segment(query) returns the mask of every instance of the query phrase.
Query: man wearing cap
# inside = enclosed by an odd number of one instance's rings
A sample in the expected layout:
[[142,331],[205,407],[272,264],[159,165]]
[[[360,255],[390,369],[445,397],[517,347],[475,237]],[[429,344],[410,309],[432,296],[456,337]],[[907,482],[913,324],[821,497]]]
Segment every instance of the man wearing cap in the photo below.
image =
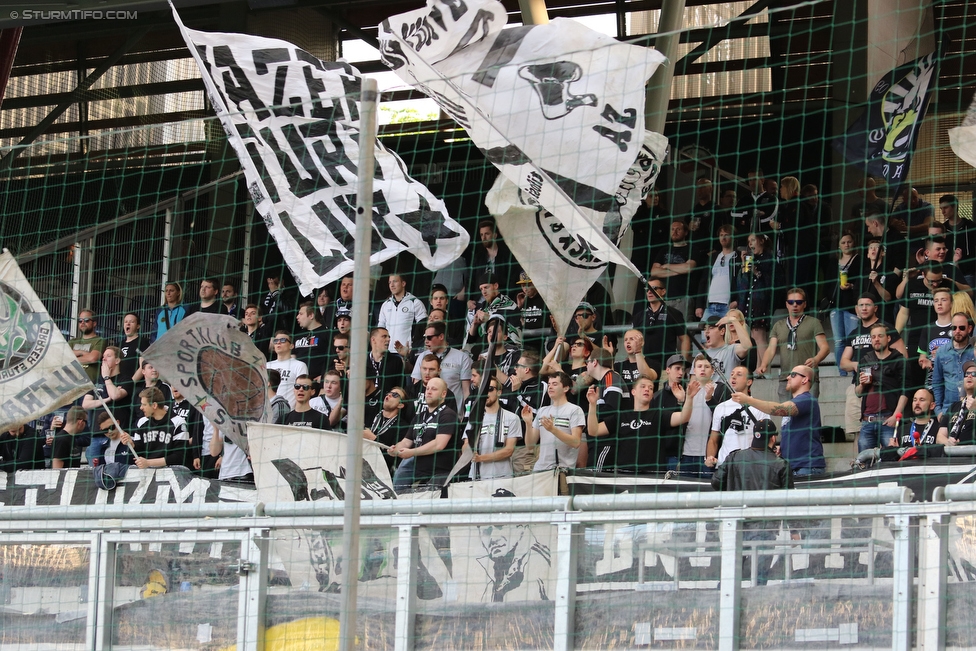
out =
[[973,265],[976,260],[976,225],[972,220],[960,218],[958,214],[958,199],[950,194],[940,197],[940,210],[945,220],[943,224],[946,240],[953,263],[965,271],[964,275],[967,284],[972,287],[976,286],[976,280],[973,273]]
[[[702,332],[704,336],[704,344],[705,352],[712,361],[715,368],[719,373],[719,381],[724,383],[732,369],[746,360],[752,345],[748,330],[743,321],[728,315],[720,318],[713,315],[702,322]],[[726,344],[726,331],[730,323],[738,338],[738,343]]]
[[550,322],[550,315],[547,305],[526,272],[521,272],[518,283],[520,290],[516,297],[516,301],[522,312],[522,323],[523,333],[528,333],[538,331],[538,334],[524,335],[523,346],[527,349],[541,351],[545,337],[555,334]]
[[[686,399],[688,393],[685,388],[683,382],[689,363],[681,354],[674,354],[667,359],[663,369],[664,377],[664,386],[653,396],[650,408],[657,414],[661,424],[660,435],[660,456],[667,459],[668,469],[673,470],[677,468],[684,432],[684,425],[688,420],[677,422],[670,418],[670,415],[680,413],[686,403],[692,403]],[[690,419],[690,406],[688,415]],[[697,383],[693,378],[691,381]]]
[[406,280],[399,274],[391,274],[388,279],[388,283],[391,294],[384,302],[380,308],[377,326],[388,330],[391,338],[389,350],[394,353],[398,351],[398,344],[410,348],[413,339],[412,332],[415,325],[426,322],[427,312],[422,301],[406,291]]
[[584,301],[579,304],[574,314],[574,322],[576,326],[577,334],[579,338],[585,337],[591,340],[595,346],[600,347],[603,345],[603,336],[595,326],[597,318],[596,312],[594,306],[588,302]]
[[936,412],[939,417],[946,413],[954,400],[958,395],[957,390],[963,383],[963,375],[966,364],[972,364],[974,359],[974,347],[972,337],[972,324],[965,313],[957,312],[951,316],[951,340],[940,346],[936,351],[932,361],[932,384]]
[[949,408],[942,416],[937,437],[937,443],[951,446],[976,444],[976,429],[974,425],[976,421],[976,362],[968,361],[963,364],[963,379],[962,384],[963,394],[960,399],[952,403]]
[[686,360],[690,357],[691,341],[685,329],[685,315],[666,304],[663,299],[667,296],[667,285],[663,279],[651,279],[646,289],[647,303],[634,315],[632,326],[642,334],[644,341],[643,350],[652,368],[659,373],[663,371],[665,359],[679,351]]
[[773,416],[782,416],[781,457],[788,461],[794,476],[820,475],[826,473],[826,465],[820,433],[822,425],[819,403],[810,391],[814,370],[807,366],[799,365],[790,370],[787,387],[792,396],[791,400],[779,403],[757,399],[744,392],[735,392],[731,398],[737,403],[754,407]]
[[479,286],[483,299],[483,306],[475,312],[473,320],[468,332],[469,339],[483,337],[487,334],[485,325],[492,316],[499,315],[503,318],[506,328],[506,338],[511,345],[521,347],[521,310],[513,300],[499,291],[499,279],[494,273],[486,273],[479,279]]

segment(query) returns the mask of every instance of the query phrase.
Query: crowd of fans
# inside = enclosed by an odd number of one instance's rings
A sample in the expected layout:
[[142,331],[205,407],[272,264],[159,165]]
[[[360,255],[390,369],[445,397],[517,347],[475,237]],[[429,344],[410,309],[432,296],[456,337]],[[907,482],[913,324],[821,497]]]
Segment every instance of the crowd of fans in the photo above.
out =
[[[736,469],[718,472],[717,486],[781,487],[785,460],[791,477],[825,473],[819,403],[819,368],[832,350],[823,324],[828,318],[838,372],[851,375],[846,428],[859,433],[858,450],[922,454],[927,446],[974,443],[976,367],[971,336],[975,312],[971,298],[976,247],[973,222],[958,217],[956,198],[948,194],[939,201],[942,220],[911,188],[890,213],[868,178],[846,229],[840,229],[814,187],[787,176],[774,183],[754,169],[747,174],[749,193],[724,188],[716,204],[710,180],[698,180],[695,204],[688,214],[669,216],[658,194],[652,194],[632,223],[638,247],[633,260],[648,273],[630,323],[615,324],[603,286],[597,283],[577,308],[569,331],[556,333],[546,303],[487,218],[480,223],[473,256],[437,273],[428,288],[410,288],[410,277],[393,272],[386,279],[387,297],[371,303],[366,395],[365,437],[384,445],[397,490],[446,481],[462,451],[471,451],[473,460],[460,476],[478,480],[558,467],[624,473],[676,470],[685,475],[709,476],[737,451],[761,450],[736,456]],[[78,315],[78,336],[69,342],[97,389],[74,405],[44,421],[42,434],[27,426],[0,436],[0,469],[78,467],[82,454],[89,465],[120,462],[146,467],[181,465],[220,480],[253,481],[247,456],[208,422],[138,354],[150,344],[136,313],[123,316],[124,337],[112,345],[97,334],[97,315],[87,310]],[[298,302],[286,294],[274,274],[260,303],[241,302],[234,284],[205,278],[198,286],[199,301],[186,301],[180,284],[169,283],[154,325],[157,338],[194,311],[233,315],[267,358],[273,422],[318,429],[347,430],[346,411],[353,280],[350,275]],[[778,401],[752,398],[751,383],[768,372],[779,355]],[[750,454],[772,471],[749,474]],[[788,416],[777,434],[771,416]],[[114,421],[100,408],[100,397],[112,409]]]

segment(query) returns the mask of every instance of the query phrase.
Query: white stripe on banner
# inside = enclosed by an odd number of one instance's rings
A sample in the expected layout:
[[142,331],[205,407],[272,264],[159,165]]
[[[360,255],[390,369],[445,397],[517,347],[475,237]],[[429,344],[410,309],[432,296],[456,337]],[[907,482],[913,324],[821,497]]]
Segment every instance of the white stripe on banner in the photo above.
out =
[[[359,71],[345,63],[324,62],[286,41],[247,35],[202,32],[184,28],[174,7],[172,13],[198,66],[216,112],[243,167],[252,199],[305,295],[353,270],[359,126],[358,96],[362,84]],[[433,196],[425,187],[408,176],[404,162],[376,140],[371,264],[377,264],[402,252],[412,252],[428,270],[444,267],[459,257],[470,242],[467,232],[449,215],[442,201]]]

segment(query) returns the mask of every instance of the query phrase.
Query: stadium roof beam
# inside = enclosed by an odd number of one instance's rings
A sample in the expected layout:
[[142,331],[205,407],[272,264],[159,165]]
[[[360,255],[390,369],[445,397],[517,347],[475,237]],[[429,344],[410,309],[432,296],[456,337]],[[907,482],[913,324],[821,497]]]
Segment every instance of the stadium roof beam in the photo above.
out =
[[78,102],[83,94],[90,88],[92,84],[104,74],[128,52],[151,28],[143,27],[132,33],[126,41],[95,70],[79,83],[66,99],[59,104],[11,150],[9,154],[0,160],[0,169],[8,169],[15,158],[24,150],[24,146],[29,144],[45,133],[64,112],[73,104]]
[[685,74],[686,67],[695,61],[720,42],[728,38],[738,30],[734,28],[747,25],[748,21],[760,15],[770,5],[770,0],[758,0],[725,26],[721,28],[709,29],[699,46],[693,49],[680,60],[675,68],[675,75]]

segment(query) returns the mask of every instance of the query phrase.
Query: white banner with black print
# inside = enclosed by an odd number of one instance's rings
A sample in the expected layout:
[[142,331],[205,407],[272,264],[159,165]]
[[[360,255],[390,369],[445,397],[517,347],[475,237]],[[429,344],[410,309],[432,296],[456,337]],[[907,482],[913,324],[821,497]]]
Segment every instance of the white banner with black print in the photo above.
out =
[[[198,65],[215,110],[242,165],[253,201],[305,295],[353,271],[357,180],[362,171],[358,169],[360,121],[359,98],[362,78],[356,69],[343,62],[324,62],[286,41],[247,35],[203,32],[184,28],[174,7],[173,15]],[[373,176],[373,228],[370,264],[378,264],[403,252],[413,253],[428,270],[445,267],[461,255],[470,241],[467,232],[449,216],[444,203],[408,175],[403,161],[376,140]]]

